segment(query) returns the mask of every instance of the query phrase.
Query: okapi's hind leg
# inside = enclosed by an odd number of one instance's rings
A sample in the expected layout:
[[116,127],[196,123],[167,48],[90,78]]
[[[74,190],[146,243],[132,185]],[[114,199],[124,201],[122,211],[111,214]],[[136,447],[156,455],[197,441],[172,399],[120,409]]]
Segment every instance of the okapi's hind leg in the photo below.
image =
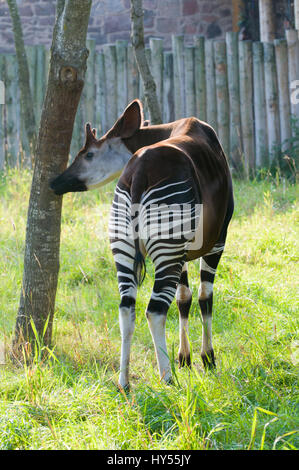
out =
[[168,261],[166,264],[162,254],[160,259],[159,255],[154,261],[155,267],[155,282],[153,288],[153,290],[146,314],[150,331],[152,336],[161,380],[167,383],[172,383],[171,367],[167,350],[166,339],[166,318],[168,309],[175,295],[176,289],[181,275],[182,267],[185,261],[181,260],[177,260],[174,264]]
[[120,368],[119,379],[118,383],[120,388],[129,391],[129,370],[130,354],[132,337],[134,332],[135,326],[135,306],[136,296],[122,296],[121,302],[119,308],[119,322],[121,334],[121,349]]
[[192,294],[188,282],[188,278],[187,263],[185,263],[183,267],[176,293],[176,301],[179,311],[179,319],[180,339],[180,343],[178,356],[179,360],[179,367],[187,366],[191,368],[190,347],[188,336],[188,321],[189,311],[191,306],[192,300]]
[[119,307],[119,323],[121,335],[121,351],[119,381],[118,382],[119,388],[129,391],[129,368],[131,344],[135,326],[135,307],[137,291],[137,285],[134,270],[135,247],[133,239],[126,235],[127,231],[127,221],[130,220],[130,198],[128,194],[117,186],[111,213],[109,226],[110,238],[110,243],[117,271],[118,284],[121,301]]
[[217,243],[209,253],[201,258],[200,276],[201,282],[199,290],[199,295],[198,299],[202,317],[202,346],[201,355],[204,366],[207,369],[211,369],[216,368],[214,352],[212,344],[212,318],[213,296],[213,286],[217,267],[224,249],[224,243]]

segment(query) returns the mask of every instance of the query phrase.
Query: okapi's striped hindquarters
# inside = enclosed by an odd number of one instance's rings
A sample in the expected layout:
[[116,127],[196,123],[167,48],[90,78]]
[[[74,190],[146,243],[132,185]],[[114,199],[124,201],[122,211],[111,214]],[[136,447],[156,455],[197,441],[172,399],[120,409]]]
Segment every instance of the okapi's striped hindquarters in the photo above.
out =
[[182,119],[173,123],[157,126],[143,126],[142,108],[139,101],[135,99],[105,136],[97,140],[94,132],[87,124],[85,145],[69,168],[52,182],[52,187],[57,194],[89,188],[104,183],[122,172],[115,191],[109,226],[111,246],[116,266],[120,296],[119,318],[122,341],[119,385],[123,388],[128,387],[130,350],[135,322],[135,305],[137,290],[145,275],[145,258],[148,254],[155,266],[155,281],[146,314],[154,344],[161,378],[167,382],[171,382],[171,369],[166,347],[165,329],[167,312],[175,294],[180,316],[179,366],[191,365],[188,335],[188,318],[192,297],[188,282],[187,262],[201,257],[199,293],[198,297],[202,318],[202,359],[205,367],[215,367],[215,361],[212,343],[212,318],[213,286],[216,270],[224,248],[227,230],[233,211],[233,198],[231,178],[226,157],[214,131],[209,125],[194,118]]

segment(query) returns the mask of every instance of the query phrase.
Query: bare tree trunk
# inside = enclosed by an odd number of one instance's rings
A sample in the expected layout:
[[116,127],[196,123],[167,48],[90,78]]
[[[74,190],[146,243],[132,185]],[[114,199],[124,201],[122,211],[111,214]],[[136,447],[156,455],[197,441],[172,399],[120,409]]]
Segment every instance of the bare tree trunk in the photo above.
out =
[[259,4],[260,26],[260,38],[261,42],[272,42],[275,38],[275,27],[274,4],[274,0],[259,0]]
[[21,110],[22,120],[31,149],[30,148],[32,155],[35,149],[36,137],[36,125],[33,104],[30,87],[29,70],[27,58],[25,50],[22,27],[17,5],[16,0],[7,0],[12,21],[13,28],[18,70],[18,79],[20,91],[21,103]]
[[150,114],[151,122],[153,124],[158,124],[162,123],[162,117],[156,91],[156,85],[150,70],[147,60],[145,52],[143,17],[143,13],[142,0],[131,0],[131,37],[139,72],[142,78],[144,86],[144,92]]
[[31,323],[33,321],[39,337],[43,337],[44,345],[50,345],[51,341],[53,317],[59,267],[59,255],[62,197],[54,195],[49,186],[49,181],[66,168],[68,159],[74,121],[84,82],[88,52],[86,48],[86,37],[91,5],[91,0],[60,0],[57,4],[57,15],[53,36],[48,84],[41,117],[41,121],[37,143],[34,173],[32,183],[28,213],[24,265],[23,282],[16,324],[14,344],[14,353],[20,352],[20,345],[34,339]]

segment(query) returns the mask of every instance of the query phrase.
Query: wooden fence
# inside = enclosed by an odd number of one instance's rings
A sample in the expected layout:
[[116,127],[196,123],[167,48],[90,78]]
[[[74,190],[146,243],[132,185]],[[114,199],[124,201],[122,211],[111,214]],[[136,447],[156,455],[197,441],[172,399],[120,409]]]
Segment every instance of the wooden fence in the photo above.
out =
[[[295,81],[299,79],[299,43],[297,30],[288,30],[285,39],[275,40],[273,44],[238,40],[238,33],[227,33],[225,40],[206,40],[202,37],[195,37],[193,45],[184,45],[184,36],[172,36],[172,50],[164,50],[162,39],[151,38],[147,54],[156,83],[158,96],[162,109],[163,121],[167,122],[187,116],[195,116],[207,122],[214,127],[233,168],[244,168],[248,176],[255,168],[270,167],[277,155],[275,149],[287,150],[292,134],[292,120],[299,117],[299,105],[292,102],[291,98]],[[96,52],[94,41],[88,40],[89,55],[85,86],[76,117],[70,155],[75,155],[82,145],[84,137],[84,123],[89,121],[103,133],[109,129],[130,101],[138,96],[144,104],[144,93],[131,45],[122,40],[103,46],[100,52]],[[31,161],[20,112],[16,57],[8,54],[0,54],[0,78],[5,84],[5,105],[0,105],[0,169],[7,165],[12,166]],[[39,122],[46,85],[49,59],[49,53],[44,46],[28,46],[27,51],[35,113]],[[145,116],[149,118],[148,111],[145,104]]]

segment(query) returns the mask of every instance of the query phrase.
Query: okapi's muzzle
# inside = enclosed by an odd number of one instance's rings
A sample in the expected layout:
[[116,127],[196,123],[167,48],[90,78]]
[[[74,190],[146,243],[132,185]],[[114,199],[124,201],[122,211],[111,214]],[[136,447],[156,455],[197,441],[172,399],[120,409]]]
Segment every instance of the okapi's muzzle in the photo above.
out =
[[72,175],[66,171],[57,177],[53,179],[50,183],[50,187],[56,195],[62,195],[69,192],[78,192],[87,191],[88,188],[86,187],[85,183]]

